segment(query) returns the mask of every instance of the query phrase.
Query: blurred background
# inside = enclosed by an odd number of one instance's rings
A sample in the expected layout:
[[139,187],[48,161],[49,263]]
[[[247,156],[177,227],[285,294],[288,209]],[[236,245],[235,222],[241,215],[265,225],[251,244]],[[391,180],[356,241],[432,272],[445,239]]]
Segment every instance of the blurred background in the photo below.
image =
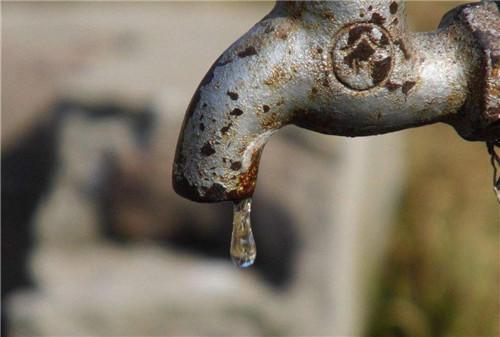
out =
[[[326,136],[291,127],[281,130],[267,146],[262,159],[252,216],[258,252],[256,266],[244,271],[233,266],[228,256],[232,216],[230,204],[197,204],[178,197],[171,188],[171,165],[183,115],[195,88],[216,57],[272,8],[272,2],[2,2],[2,336],[155,336],[228,335],[500,336],[500,242],[499,209],[491,187],[492,173],[485,144],[462,141],[449,126],[437,125],[382,136],[354,139]],[[411,24],[416,31],[434,30],[444,13],[459,3],[445,2],[409,2],[407,6]]]

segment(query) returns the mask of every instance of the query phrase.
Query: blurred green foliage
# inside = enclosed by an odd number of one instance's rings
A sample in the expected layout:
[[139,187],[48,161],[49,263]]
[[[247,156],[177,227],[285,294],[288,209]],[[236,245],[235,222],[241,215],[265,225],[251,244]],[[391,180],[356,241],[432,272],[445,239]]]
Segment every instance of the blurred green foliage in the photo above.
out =
[[491,170],[485,144],[466,142],[460,139],[450,127],[437,125],[408,131],[407,159],[409,163],[407,185],[401,199],[400,211],[390,239],[385,261],[374,296],[371,319],[368,325],[366,336],[500,336],[500,208],[492,191]]

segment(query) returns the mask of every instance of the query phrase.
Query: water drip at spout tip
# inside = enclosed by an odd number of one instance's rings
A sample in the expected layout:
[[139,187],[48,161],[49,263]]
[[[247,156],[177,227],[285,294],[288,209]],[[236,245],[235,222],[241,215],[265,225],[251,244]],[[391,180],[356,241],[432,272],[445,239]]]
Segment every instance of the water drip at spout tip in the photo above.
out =
[[230,255],[235,265],[241,268],[245,268],[250,266],[254,263],[256,256],[256,246],[252,231],[250,218],[252,198],[248,198],[234,203],[233,208],[233,227],[231,241]]

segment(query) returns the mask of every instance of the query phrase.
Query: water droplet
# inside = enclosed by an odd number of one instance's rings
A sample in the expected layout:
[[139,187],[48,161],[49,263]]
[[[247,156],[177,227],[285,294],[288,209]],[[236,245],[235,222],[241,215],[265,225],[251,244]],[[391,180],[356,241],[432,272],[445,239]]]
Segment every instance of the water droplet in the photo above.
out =
[[254,263],[256,256],[256,247],[252,231],[250,218],[252,198],[248,198],[234,203],[233,208],[233,227],[230,252],[233,261],[239,268],[245,268],[250,266]]

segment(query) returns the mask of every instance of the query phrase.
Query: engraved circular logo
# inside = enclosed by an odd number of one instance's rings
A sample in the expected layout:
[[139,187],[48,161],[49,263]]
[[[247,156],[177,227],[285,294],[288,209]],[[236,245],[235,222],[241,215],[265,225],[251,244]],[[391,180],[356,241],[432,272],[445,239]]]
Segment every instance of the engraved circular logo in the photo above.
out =
[[392,68],[393,56],[393,46],[389,34],[380,26],[370,23],[361,23],[348,26],[340,30],[332,53],[332,57],[335,74],[339,81],[349,88],[362,91],[375,87],[386,79],[389,75]]

